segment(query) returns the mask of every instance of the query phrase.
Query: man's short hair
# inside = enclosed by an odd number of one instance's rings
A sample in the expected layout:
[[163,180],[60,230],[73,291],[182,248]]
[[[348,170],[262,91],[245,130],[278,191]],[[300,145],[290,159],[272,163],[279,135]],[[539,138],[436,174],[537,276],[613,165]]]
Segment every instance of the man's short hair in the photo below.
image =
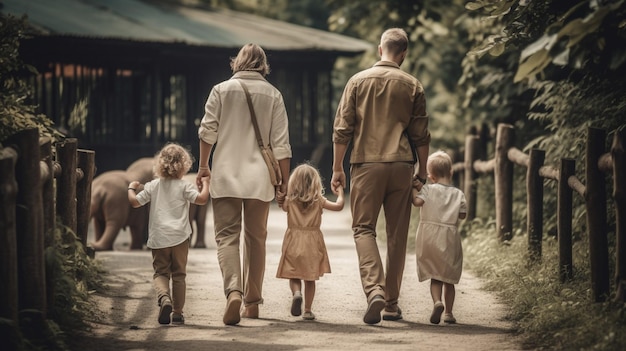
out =
[[394,55],[398,55],[408,49],[408,37],[406,32],[401,28],[389,28],[382,34],[380,44],[384,51]]

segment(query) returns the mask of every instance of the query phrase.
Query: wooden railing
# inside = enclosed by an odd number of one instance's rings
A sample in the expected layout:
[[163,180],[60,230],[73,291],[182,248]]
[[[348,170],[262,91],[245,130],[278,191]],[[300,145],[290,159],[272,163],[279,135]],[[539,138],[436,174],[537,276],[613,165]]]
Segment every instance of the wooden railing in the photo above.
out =
[[0,278],[0,317],[13,321],[17,325],[26,321],[32,324],[30,329],[22,327],[22,331],[38,333],[36,327],[44,324],[48,308],[54,300],[54,280],[58,272],[46,271],[45,259],[45,249],[53,245],[57,218],[78,236],[84,245],[87,239],[92,179],[95,171],[95,155],[93,151],[77,149],[77,139],[68,139],[53,145],[51,138],[39,138],[39,131],[35,128],[20,132],[6,140],[0,150]]
[[503,241],[511,240],[513,231],[513,175],[514,165],[526,167],[527,217],[526,231],[528,235],[529,258],[533,261],[540,261],[542,253],[544,179],[557,181],[557,226],[559,249],[559,269],[561,282],[570,279],[572,275],[572,193],[575,192],[584,198],[589,245],[592,290],[594,300],[599,302],[608,299],[610,286],[609,275],[606,182],[606,174],[611,174],[613,182],[613,199],[616,216],[616,300],[626,302],[626,201],[626,153],[626,124],[616,130],[610,152],[606,152],[606,131],[594,128],[588,128],[585,161],[585,184],[576,175],[576,160],[563,158],[558,166],[544,165],[545,151],[533,148],[528,154],[514,147],[515,131],[512,125],[500,124],[497,129],[494,158],[484,161],[488,133],[475,133],[466,137],[463,161],[453,164],[456,185],[464,190],[468,207],[468,219],[476,218],[477,180],[481,174],[493,174],[495,189],[495,212],[497,236]]

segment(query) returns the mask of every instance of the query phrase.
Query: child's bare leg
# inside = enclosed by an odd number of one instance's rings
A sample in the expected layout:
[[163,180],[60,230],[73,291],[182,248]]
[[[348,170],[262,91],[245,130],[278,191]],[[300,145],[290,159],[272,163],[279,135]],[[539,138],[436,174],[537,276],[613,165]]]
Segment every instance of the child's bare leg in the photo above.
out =
[[452,313],[455,297],[455,284],[443,283],[444,287],[443,292],[444,292],[445,306],[445,313]]
[[439,324],[441,319],[441,315],[444,309],[444,305],[441,301],[443,284],[440,280],[431,279],[431,284],[430,288],[433,301],[434,304],[432,313],[430,318],[430,322],[434,324]]
[[289,284],[292,294],[292,295],[296,292],[300,292],[301,290],[301,280],[297,279],[291,279],[289,280]]
[[305,312],[311,312],[313,300],[314,300],[316,288],[316,285],[315,281],[305,281],[305,292],[304,296],[305,304]]
[[442,290],[443,284],[440,280],[431,279],[430,291],[432,297],[433,303],[440,302],[442,297]]

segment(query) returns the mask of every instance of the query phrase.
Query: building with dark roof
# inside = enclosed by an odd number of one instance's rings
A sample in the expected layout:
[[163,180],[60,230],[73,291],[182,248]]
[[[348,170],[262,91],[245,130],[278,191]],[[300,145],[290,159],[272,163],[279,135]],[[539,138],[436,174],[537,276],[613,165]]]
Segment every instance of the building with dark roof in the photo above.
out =
[[272,72],[267,78],[283,93],[290,122],[290,136],[294,154],[292,165],[308,160],[318,164],[326,179],[330,178],[330,157],[327,152],[331,139],[335,94],[332,82],[332,73],[335,62],[339,57],[355,56],[375,47],[368,42],[328,32],[233,11],[185,7],[163,2],[131,0],[2,0],[0,12],[18,17],[24,14],[35,35],[21,43],[20,53],[24,61],[36,67],[39,72],[33,83],[36,88],[34,103],[61,129],[79,140],[79,147],[96,151],[97,172],[124,168],[139,157],[152,156],[165,142],[175,141],[187,146],[197,155],[197,128],[203,115],[205,100],[212,86],[232,76],[229,63],[243,44],[253,42],[262,46],[267,53]]

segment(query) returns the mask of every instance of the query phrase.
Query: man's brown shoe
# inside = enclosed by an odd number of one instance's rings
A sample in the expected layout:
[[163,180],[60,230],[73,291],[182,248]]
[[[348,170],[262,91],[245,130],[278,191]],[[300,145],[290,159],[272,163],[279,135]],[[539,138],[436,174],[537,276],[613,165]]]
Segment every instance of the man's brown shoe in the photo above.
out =
[[367,324],[375,324],[381,322],[381,312],[385,306],[385,298],[381,295],[376,295],[369,301],[367,310],[364,316],[363,321]]
[[241,307],[242,302],[241,293],[237,291],[233,291],[228,294],[227,303],[225,311],[223,318],[223,323],[226,325],[237,325],[240,321],[240,316],[239,312]]

